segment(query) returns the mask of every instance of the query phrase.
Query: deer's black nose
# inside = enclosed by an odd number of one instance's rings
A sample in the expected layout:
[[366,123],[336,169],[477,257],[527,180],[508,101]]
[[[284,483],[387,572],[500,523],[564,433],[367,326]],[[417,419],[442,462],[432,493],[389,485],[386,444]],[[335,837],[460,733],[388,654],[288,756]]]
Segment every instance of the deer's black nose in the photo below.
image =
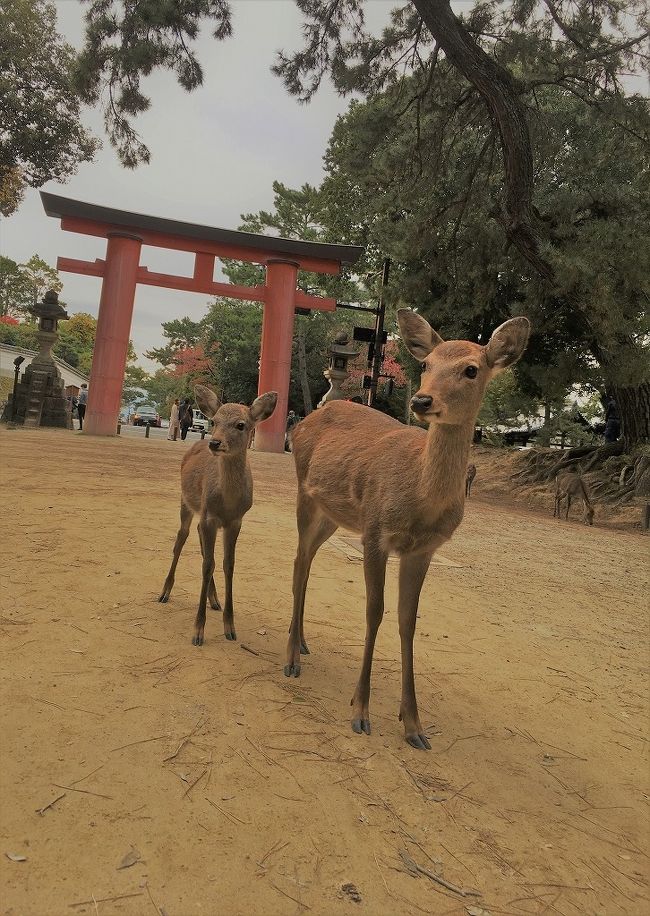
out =
[[221,440],[215,439],[211,439],[209,442],[209,448],[215,451],[216,451],[220,450],[221,444]]
[[432,405],[433,397],[426,395],[415,395],[411,400],[411,409],[417,413],[426,413]]

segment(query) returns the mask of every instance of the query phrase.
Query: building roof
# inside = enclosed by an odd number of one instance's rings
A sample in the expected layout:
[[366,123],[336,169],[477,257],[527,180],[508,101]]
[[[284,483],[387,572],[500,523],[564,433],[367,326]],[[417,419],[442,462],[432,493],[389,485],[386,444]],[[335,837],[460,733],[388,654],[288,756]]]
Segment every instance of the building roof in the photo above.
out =
[[274,252],[278,255],[324,259],[345,264],[354,264],[365,250],[362,246],[356,246],[304,241],[206,226],[110,208],[68,198],[41,191],[40,195],[46,215],[57,218],[75,218],[106,224],[107,233],[119,227],[133,231],[143,230],[197,240],[201,240]]

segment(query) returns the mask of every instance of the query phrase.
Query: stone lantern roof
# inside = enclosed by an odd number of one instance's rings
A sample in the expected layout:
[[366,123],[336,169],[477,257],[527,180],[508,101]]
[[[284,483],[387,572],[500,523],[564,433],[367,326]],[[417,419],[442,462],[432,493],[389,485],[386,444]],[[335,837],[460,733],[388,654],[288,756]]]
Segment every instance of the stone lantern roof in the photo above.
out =
[[69,317],[65,309],[58,301],[58,294],[52,290],[48,290],[44,296],[42,302],[36,303],[28,309],[31,314],[40,319],[49,318],[57,320],[68,320]]
[[347,333],[343,332],[337,336],[329,347],[330,353],[334,356],[338,356],[353,357],[357,356],[359,351],[350,346],[349,337]]

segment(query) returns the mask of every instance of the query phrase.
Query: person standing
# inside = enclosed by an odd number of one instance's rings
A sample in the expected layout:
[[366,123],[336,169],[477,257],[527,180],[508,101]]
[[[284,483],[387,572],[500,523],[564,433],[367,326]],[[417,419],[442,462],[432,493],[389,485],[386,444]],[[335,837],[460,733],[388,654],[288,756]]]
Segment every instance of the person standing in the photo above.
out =
[[179,415],[179,400],[175,399],[171,408],[169,426],[168,440],[176,441],[180,430]]
[[179,422],[182,440],[186,440],[187,433],[192,424],[192,410],[191,403],[189,398],[185,398],[179,409]]
[[610,396],[607,401],[605,413],[605,427],[604,436],[605,442],[616,442],[620,434],[620,419],[617,404],[614,398]]
[[88,397],[88,387],[86,383],[82,383],[80,389],[77,401],[77,407],[79,422],[79,429],[83,430],[83,420],[85,415]]

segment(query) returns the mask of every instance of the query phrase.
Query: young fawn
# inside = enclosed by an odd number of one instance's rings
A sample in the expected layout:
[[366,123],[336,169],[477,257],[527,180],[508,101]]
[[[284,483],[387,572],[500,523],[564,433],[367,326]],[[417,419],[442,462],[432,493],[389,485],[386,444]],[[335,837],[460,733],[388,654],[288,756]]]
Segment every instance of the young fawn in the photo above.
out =
[[470,498],[472,484],[476,476],[477,470],[475,464],[469,464],[466,471],[465,488],[465,496]]
[[566,499],[566,509],[565,520],[567,520],[572,501],[577,498],[582,498],[584,510],[583,517],[584,524],[593,525],[594,510],[586,483],[576,471],[567,471],[559,474],[556,478],[554,517],[561,518],[562,504]]
[[180,526],[175,543],[172,562],[159,601],[164,603],[168,601],[175,579],[175,571],[195,513],[199,514],[198,530],[202,553],[202,585],[192,641],[193,645],[202,646],[204,639],[207,599],[215,610],[221,610],[213,577],[215,564],[214,555],[217,528],[223,528],[223,567],[225,579],[225,602],[223,610],[223,623],[226,639],[235,640],[232,584],[235,561],[235,547],[245,513],[251,508],[253,497],[253,481],[247,458],[249,439],[257,423],[270,417],[276,407],[277,395],[274,391],[257,398],[250,407],[232,403],[220,405],[217,395],[205,386],[197,385],[195,391],[198,406],[205,415],[212,418],[214,425],[210,439],[197,442],[185,454],[181,467],[181,493]]
[[408,426],[367,407],[336,400],[309,415],[293,432],[293,448],[298,480],[297,520],[299,540],[293,575],[293,610],[284,675],[298,677],[301,671],[300,654],[308,654],[303,625],[305,595],[310,568],[316,551],[340,526],[362,534],[366,591],[366,639],[360,676],[351,702],[353,731],[370,734],[369,704],[371,666],[376,635],[384,614],[384,587],[387,558],[391,551],[400,556],[398,613],[402,663],[402,695],[400,713],[407,741],[416,748],[431,749],[418,717],[413,668],[413,642],[420,591],[434,551],[450,538],[462,519],[466,470],[475,421],[487,381],[520,358],[528,341],[530,325],[526,318],[514,318],[496,329],[486,347],[466,341],[444,342],[423,317],[406,308],[397,311],[401,336],[410,352],[422,364],[421,385],[410,404],[417,417],[430,423],[428,431]]

